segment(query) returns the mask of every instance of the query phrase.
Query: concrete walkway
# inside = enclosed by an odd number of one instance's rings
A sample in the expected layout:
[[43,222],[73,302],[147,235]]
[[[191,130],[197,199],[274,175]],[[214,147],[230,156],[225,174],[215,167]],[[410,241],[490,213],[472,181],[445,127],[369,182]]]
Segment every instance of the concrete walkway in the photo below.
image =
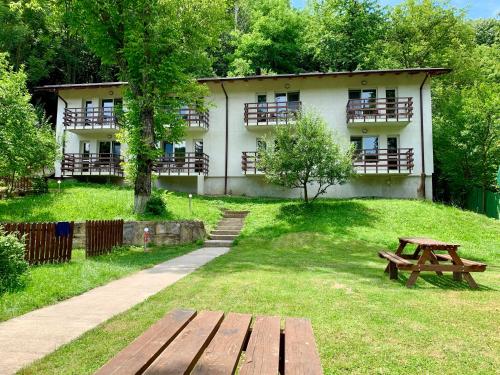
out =
[[150,268],[91,290],[83,294],[10,320],[0,323],[0,374],[12,374],[36,360],[41,358],[119,313],[125,311],[187,275],[217,257],[228,252],[230,248],[222,247],[217,247],[199,249],[185,255],[170,260]]

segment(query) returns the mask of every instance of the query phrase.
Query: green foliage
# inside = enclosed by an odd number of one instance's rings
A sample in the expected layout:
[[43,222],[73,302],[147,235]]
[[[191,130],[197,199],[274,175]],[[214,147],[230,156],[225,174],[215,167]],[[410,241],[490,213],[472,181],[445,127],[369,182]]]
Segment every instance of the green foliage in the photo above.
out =
[[0,227],[0,294],[8,290],[12,290],[21,285],[23,281],[23,276],[28,272],[28,264],[24,258],[25,248],[24,241],[18,239],[17,235],[13,234],[8,234],[3,231],[2,227]]
[[303,39],[304,61],[313,61],[308,70],[335,71],[346,70],[351,71],[365,67],[368,56],[373,49],[373,44],[382,37],[387,26],[384,20],[384,15],[378,2],[373,0],[328,0],[324,1],[314,0],[309,2],[308,11],[307,25]]
[[304,29],[303,19],[297,11],[291,7],[289,0],[259,0],[247,5],[246,11],[250,14],[249,30],[238,30],[232,33],[233,44],[235,48],[229,74],[233,76],[255,74],[257,67],[268,73],[291,73],[303,71],[300,65],[300,46],[298,41]]
[[9,65],[5,54],[0,54],[0,151],[0,176],[8,176],[12,178],[37,174],[42,172],[47,168],[52,168],[57,152],[57,144],[54,133],[46,119],[38,113],[30,102],[31,97],[26,87],[26,75],[23,69],[16,71]]
[[[277,127],[274,135],[274,146],[260,151],[259,168],[266,170],[266,180],[274,184],[290,188],[303,188],[305,202],[309,203],[308,186],[314,186],[317,190],[311,201],[324,194],[331,185],[345,183],[353,173],[352,160],[353,154],[352,149],[344,150],[336,143],[334,135],[327,127],[323,119],[313,112],[305,112],[298,116],[297,122],[287,125],[282,125]],[[267,145],[271,145],[273,141],[268,139]]]
[[158,156],[157,141],[165,140],[176,141],[182,134],[178,111],[182,105],[199,103],[206,92],[206,88],[195,81],[196,74],[210,66],[210,60],[206,52],[208,48],[218,42],[219,32],[224,24],[225,14],[225,0],[219,0],[137,0],[122,2],[107,0],[96,2],[92,0],[76,0],[73,21],[77,29],[84,35],[89,46],[106,64],[115,64],[119,67],[121,79],[129,82],[126,95],[128,109],[123,126],[135,180],[135,212],[142,212],[151,193],[151,173],[153,160]]
[[36,176],[31,178],[32,188],[32,190],[34,194],[43,194],[48,193],[48,180],[46,177],[40,176]]
[[166,194],[162,191],[155,191],[151,196],[146,204],[145,211],[145,215],[163,216],[167,214]]

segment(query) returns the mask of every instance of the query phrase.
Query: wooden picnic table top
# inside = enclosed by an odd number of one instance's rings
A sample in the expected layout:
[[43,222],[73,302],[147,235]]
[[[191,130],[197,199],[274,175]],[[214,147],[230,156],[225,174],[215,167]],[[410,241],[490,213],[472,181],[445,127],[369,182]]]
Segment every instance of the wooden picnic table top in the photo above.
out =
[[155,324],[98,370],[95,374],[195,374],[199,375],[210,374],[234,374],[237,369],[240,375],[257,374],[303,374],[318,375],[323,373],[310,321],[303,318],[285,318],[285,329],[281,330],[281,318],[272,316],[258,316],[252,321],[252,314],[225,313],[218,311],[173,310]]
[[415,244],[421,246],[441,247],[446,248],[451,247],[455,247],[455,248],[460,246],[459,244],[449,243],[429,238],[421,237],[400,237],[399,240],[400,242],[407,243]]

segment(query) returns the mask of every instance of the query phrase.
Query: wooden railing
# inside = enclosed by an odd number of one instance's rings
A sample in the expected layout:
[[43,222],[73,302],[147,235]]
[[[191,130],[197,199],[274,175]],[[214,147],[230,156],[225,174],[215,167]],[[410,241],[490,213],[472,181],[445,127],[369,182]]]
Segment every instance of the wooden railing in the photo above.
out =
[[246,174],[259,174],[263,173],[263,170],[258,167],[259,156],[259,152],[253,151],[244,151],[246,152],[242,152],[242,158],[241,163],[242,171]]
[[80,175],[91,176],[110,176],[123,177],[124,173],[121,164],[124,160],[118,155],[108,153],[90,154],[66,153],[63,158],[61,168],[62,174],[65,176],[76,176]]
[[202,112],[198,112],[197,110],[190,108],[185,109],[180,109],[180,115],[185,122],[187,127],[199,127],[207,129],[209,128],[209,115],[208,111]]
[[203,153],[188,152],[186,153],[177,153],[167,154],[154,162],[154,171],[160,176],[185,175],[189,176],[192,175],[208,175],[209,159],[208,155]]
[[347,122],[356,122],[360,121],[365,122],[379,122],[402,121],[409,121],[413,115],[413,99],[410,97],[401,97],[399,98],[384,98],[362,99],[350,99],[347,104],[346,113],[347,111]]
[[116,114],[116,108],[111,108],[93,107],[91,108],[65,108],[64,112],[63,123],[66,129],[85,129],[118,128],[119,125]]
[[296,119],[298,113],[301,109],[301,102],[267,102],[263,103],[245,103],[244,116],[245,125],[271,125],[286,124]]
[[32,191],[33,187],[32,183],[32,179],[28,177],[22,177],[14,178],[14,182],[11,177],[0,177],[0,185],[4,185],[10,188],[11,187],[13,191],[16,191],[22,193],[26,193]]
[[73,241],[74,222],[70,222],[67,226],[68,231],[64,234],[58,233],[57,228],[58,223],[10,223],[0,224],[0,228],[8,233],[14,233],[20,238],[24,238],[25,246],[25,259],[30,265],[35,264],[61,262],[65,262],[71,260]]
[[372,149],[356,150],[355,157],[353,164],[357,173],[364,173],[368,174],[373,173],[411,173],[414,166],[413,152],[413,148],[401,148],[397,149]]

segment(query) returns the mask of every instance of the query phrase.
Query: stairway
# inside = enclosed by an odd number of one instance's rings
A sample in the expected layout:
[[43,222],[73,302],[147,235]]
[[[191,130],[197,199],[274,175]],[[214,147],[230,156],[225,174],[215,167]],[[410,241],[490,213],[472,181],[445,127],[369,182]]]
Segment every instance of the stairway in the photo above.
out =
[[227,211],[227,210],[223,212],[223,217],[214,230],[212,230],[209,236],[209,239],[205,241],[204,246],[207,247],[231,247],[235,238],[238,236],[243,226],[245,218],[249,211]]

